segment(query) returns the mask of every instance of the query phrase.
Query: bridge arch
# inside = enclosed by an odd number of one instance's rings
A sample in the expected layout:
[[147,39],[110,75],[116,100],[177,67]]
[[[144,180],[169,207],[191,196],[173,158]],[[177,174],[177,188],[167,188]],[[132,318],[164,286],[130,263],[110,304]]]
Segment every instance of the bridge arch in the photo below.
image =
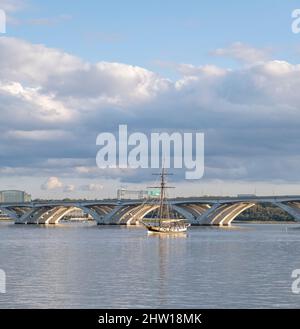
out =
[[[129,209],[122,214],[118,221],[118,224],[134,225],[139,223],[139,220],[144,218],[150,213],[159,208],[158,204],[147,204],[136,206],[134,207]],[[189,212],[185,209],[184,209],[180,206],[174,205],[170,205],[170,208],[174,211],[178,213],[188,220],[189,222],[194,223],[195,219],[195,217]]]
[[58,205],[46,206],[34,207],[29,211],[19,218],[15,217],[17,224],[40,224],[44,225],[51,224],[56,224],[64,217],[69,213],[77,209],[81,209],[84,213],[89,214],[98,224],[102,218],[107,212],[106,210],[100,213],[99,209],[95,210],[89,207],[84,206],[79,204],[62,205],[56,204]]
[[159,207],[158,205],[139,205],[129,209],[122,214],[118,221],[118,224],[135,225],[139,223],[139,219],[141,219],[145,217],[145,216],[153,211]]
[[207,225],[226,226],[230,226],[234,219],[238,217],[242,213],[246,210],[254,206],[256,204],[254,203],[239,202],[241,203],[216,204],[212,206],[202,215],[197,219],[200,225]]
[[0,207],[0,211],[6,215],[10,218],[14,220],[17,220],[18,216],[19,217],[16,211],[9,209],[5,207]]
[[46,225],[51,224],[58,224],[59,221],[65,216],[76,209],[78,209],[74,207],[54,207],[42,215],[40,217],[38,220],[38,224],[42,224]]
[[249,209],[255,205],[255,203],[247,204],[241,203],[243,204],[238,204],[234,206],[236,207],[230,207],[229,211],[225,212],[217,222],[213,222],[213,225],[228,226],[230,226],[233,221],[241,214],[248,209]]
[[198,204],[193,203],[189,204],[182,204],[178,205],[180,208],[185,209],[188,213],[192,215],[196,218],[202,215],[209,209],[210,209],[210,205],[208,204]]
[[300,202],[274,202],[273,204],[281,209],[293,217],[295,221],[300,222]]

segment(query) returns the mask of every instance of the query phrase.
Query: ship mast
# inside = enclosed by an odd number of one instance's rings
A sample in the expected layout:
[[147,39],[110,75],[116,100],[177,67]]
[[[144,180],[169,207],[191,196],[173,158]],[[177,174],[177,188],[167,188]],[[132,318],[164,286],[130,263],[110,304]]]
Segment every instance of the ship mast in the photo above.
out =
[[152,174],[155,175],[160,176],[160,186],[153,186],[148,188],[160,188],[160,195],[158,212],[159,220],[159,226],[161,226],[162,220],[162,219],[170,217],[169,216],[169,208],[165,201],[166,199],[166,189],[169,188],[175,188],[166,185],[166,178],[164,178],[168,175],[172,175],[171,173],[167,173],[165,168],[163,166],[162,172],[158,174]]
[[160,191],[161,189],[160,196],[160,201],[159,214],[160,224],[161,226],[161,221],[164,215],[165,211],[164,207],[165,193],[165,170],[163,167],[161,175],[161,186]]
[[168,175],[172,175],[171,173],[167,173],[165,168],[163,166],[162,172],[159,174],[161,178],[160,189],[160,196],[159,215],[159,225],[161,226],[162,221],[164,218],[168,218],[170,217],[168,204],[166,204],[166,189],[168,188],[172,188],[174,187],[166,186],[166,176]]

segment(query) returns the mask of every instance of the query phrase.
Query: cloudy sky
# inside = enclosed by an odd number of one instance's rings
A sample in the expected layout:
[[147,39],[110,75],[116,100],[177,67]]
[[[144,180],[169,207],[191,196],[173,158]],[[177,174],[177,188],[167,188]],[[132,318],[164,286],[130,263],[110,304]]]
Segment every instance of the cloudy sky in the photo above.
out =
[[200,195],[207,194],[232,195],[241,193],[274,194],[300,194],[300,146],[300,34],[291,33],[292,11],[300,6],[299,1],[260,0],[246,3],[239,1],[164,1],[116,1],[70,1],[0,0],[0,7],[7,13],[7,33],[0,36],[0,189],[24,189],[35,197],[48,198],[80,197],[91,198],[113,197],[120,186],[136,189],[146,188],[151,172],[131,170],[99,170],[96,166],[96,136],[102,132],[115,132],[120,124],[127,124],[129,130],[149,133],[154,129],[198,132],[205,132],[205,177],[198,181],[185,181],[180,173],[176,179],[175,195]]

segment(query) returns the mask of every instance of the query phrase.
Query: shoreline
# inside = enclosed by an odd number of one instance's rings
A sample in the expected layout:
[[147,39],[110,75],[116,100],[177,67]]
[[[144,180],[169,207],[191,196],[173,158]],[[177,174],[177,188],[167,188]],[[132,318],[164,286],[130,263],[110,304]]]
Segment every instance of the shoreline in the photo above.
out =
[[237,220],[232,223],[235,224],[233,223],[240,224],[284,224],[295,225],[299,223],[295,221],[277,221],[271,220],[271,221],[253,220]]

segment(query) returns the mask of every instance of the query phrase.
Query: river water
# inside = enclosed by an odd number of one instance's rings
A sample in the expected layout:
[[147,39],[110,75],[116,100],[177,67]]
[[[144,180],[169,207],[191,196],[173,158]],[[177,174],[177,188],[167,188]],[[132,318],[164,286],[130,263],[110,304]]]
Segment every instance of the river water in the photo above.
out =
[[90,224],[62,224],[56,227],[21,226],[10,223],[0,223],[0,267],[6,274],[6,294],[0,294],[0,308],[279,308],[300,308],[300,296],[292,293],[292,271],[300,267],[300,225],[268,224],[244,224],[230,228],[192,227],[186,236],[149,235],[142,227],[97,226]]

